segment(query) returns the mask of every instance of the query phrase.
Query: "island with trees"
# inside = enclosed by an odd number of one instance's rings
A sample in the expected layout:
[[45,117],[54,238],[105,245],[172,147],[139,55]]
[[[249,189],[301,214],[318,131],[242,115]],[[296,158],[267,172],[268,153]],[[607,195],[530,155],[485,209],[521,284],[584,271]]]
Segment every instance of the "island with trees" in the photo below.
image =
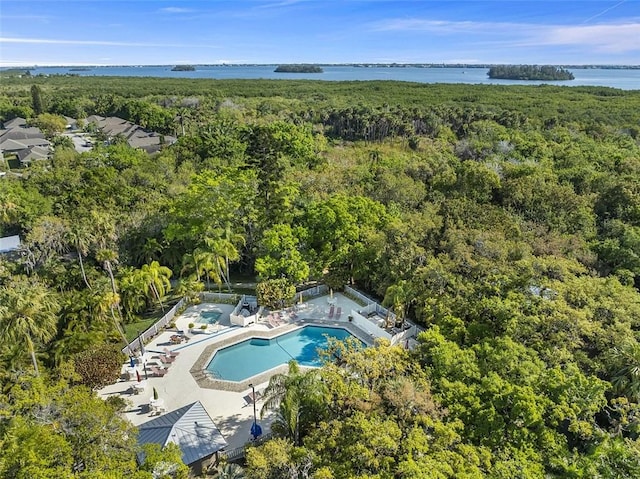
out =
[[488,77],[492,79],[526,80],[545,81],[557,81],[574,80],[574,75],[570,71],[559,66],[547,65],[497,65],[489,68]]
[[175,65],[171,70],[171,71],[182,72],[190,71],[194,71],[197,69],[192,65]]
[[[278,376],[261,403],[273,408],[272,436],[245,448],[244,474],[250,479],[309,478],[575,479],[640,477],[640,169],[640,91],[595,87],[504,85],[428,85],[386,81],[341,82],[112,77],[15,77],[3,77],[0,87],[0,121],[22,117],[30,124],[41,124],[52,114],[84,119],[92,115],[117,116],[179,139],[151,156],[120,141],[80,153],[61,143],[48,159],[23,168],[0,167],[0,237],[20,235],[22,254],[0,257],[0,478],[187,478],[176,448],[147,451],[143,463],[137,462],[136,428],[119,414],[128,408],[125,394],[102,400],[94,390],[115,382],[126,359],[120,351],[169,307],[207,287],[215,291],[231,278],[250,277],[290,294],[301,283],[322,282],[335,290],[349,283],[421,326],[419,336],[408,345],[382,341],[364,349],[348,343],[331,343],[323,368],[299,368],[294,364]],[[151,473],[163,465],[170,475]]]
[[323,73],[323,69],[318,65],[306,64],[287,64],[283,65],[278,65],[274,71],[278,73]]

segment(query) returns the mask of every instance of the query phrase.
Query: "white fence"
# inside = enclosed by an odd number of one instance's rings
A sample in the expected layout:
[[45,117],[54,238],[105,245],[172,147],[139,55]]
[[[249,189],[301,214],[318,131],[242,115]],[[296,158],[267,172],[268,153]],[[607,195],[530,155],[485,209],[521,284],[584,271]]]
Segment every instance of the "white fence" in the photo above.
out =
[[228,304],[236,304],[241,297],[241,295],[232,293],[227,293],[203,292],[199,294],[199,296],[202,302],[210,302]]
[[324,285],[318,285],[313,287],[300,291],[295,294],[295,303],[300,302],[302,297],[302,300],[311,299],[311,298],[327,294],[329,290],[328,286]]
[[[236,306],[230,315],[230,320],[231,324],[244,327],[250,324],[257,322],[259,314],[262,310],[257,308],[257,299],[253,296],[242,295]],[[241,313],[244,309],[248,313],[246,316]],[[252,310],[254,314],[251,314]]]
[[403,320],[401,328],[392,328],[391,333],[367,316],[375,313],[377,317],[386,318],[384,322],[395,325],[398,317],[392,312],[380,305],[376,301],[353,288],[345,285],[344,290],[346,295],[361,303],[364,307],[359,310],[359,312],[352,311],[353,320],[356,325],[368,333],[373,336],[390,339],[391,344],[400,344],[407,341],[410,338],[415,338],[418,334],[424,330],[415,323],[407,319]]
[[129,346],[125,346],[122,350],[123,353],[128,354],[134,354],[136,351],[141,349],[140,344],[140,340],[144,344],[150,339],[154,337],[169,324],[171,323],[177,312],[185,303],[185,299],[183,298],[175,305],[159,320],[140,334],[137,338],[130,342]]
[[384,338],[392,341],[392,335],[368,318],[364,316],[357,311],[351,310],[352,323],[356,325],[360,329],[364,331],[373,338]]
[[376,313],[382,317],[389,318],[390,322],[396,323],[396,315],[376,302],[376,301],[353,288],[345,285],[344,290],[345,294],[352,297],[363,305],[367,306],[360,311],[367,313]]

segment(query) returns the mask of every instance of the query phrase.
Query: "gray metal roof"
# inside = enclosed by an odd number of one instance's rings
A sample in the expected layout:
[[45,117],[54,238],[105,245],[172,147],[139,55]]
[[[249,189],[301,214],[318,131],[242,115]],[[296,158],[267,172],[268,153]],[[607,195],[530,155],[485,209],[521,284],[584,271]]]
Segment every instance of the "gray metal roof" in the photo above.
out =
[[211,455],[227,446],[226,441],[200,402],[198,401],[158,417],[139,426],[138,443],[141,445],[149,443],[157,443],[164,446],[171,442],[176,443],[181,449],[183,462],[188,465]]

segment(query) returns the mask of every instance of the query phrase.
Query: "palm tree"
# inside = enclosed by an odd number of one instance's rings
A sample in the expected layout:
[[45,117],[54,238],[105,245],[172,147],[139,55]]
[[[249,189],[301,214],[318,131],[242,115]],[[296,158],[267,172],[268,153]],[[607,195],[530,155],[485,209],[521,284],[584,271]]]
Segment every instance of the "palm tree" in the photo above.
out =
[[152,261],[149,265],[143,265],[140,271],[146,294],[152,292],[154,297],[157,299],[163,312],[164,312],[164,307],[161,299],[170,291],[171,287],[169,278],[172,276],[172,272],[168,267],[162,266],[156,261]]
[[241,244],[245,244],[246,240],[242,235],[234,233],[231,229],[230,223],[227,223],[225,227],[207,231],[212,235],[205,238],[205,242],[210,249],[216,254],[224,258],[224,269],[222,275],[227,285],[229,292],[231,292],[230,277],[229,273],[230,267],[230,262],[236,261],[240,259],[240,254],[237,245]]
[[640,343],[636,342],[629,342],[612,350],[611,357],[615,367],[611,380],[612,385],[617,393],[622,394],[635,401],[640,403]]
[[300,445],[300,422],[302,409],[300,396],[294,395],[286,395],[280,403],[276,412],[276,417],[271,425],[272,432],[277,436],[289,439],[296,445]]
[[57,314],[59,307],[57,300],[45,285],[33,278],[21,277],[14,278],[11,282],[0,289],[0,303],[4,305],[0,317],[0,335],[7,340],[19,343],[25,343],[30,354],[36,375],[40,375],[35,352],[35,343],[45,343],[51,340],[56,333],[57,319]]
[[202,273],[206,273],[207,283],[207,289],[210,289],[210,279],[213,279],[216,284],[220,285],[222,282],[222,278],[219,272],[220,270],[220,257],[211,251],[199,248],[194,251],[193,257],[199,279]]
[[89,253],[90,246],[94,240],[94,237],[90,229],[83,224],[76,220],[72,222],[67,232],[67,240],[76,250],[82,274],[83,279],[87,287],[91,290],[91,285],[89,284],[84,266],[83,257]]
[[389,286],[386,291],[385,296],[383,301],[383,305],[392,307],[398,321],[402,321],[404,318],[406,313],[406,309],[410,302],[411,294],[410,286],[406,280],[400,280],[397,284]]
[[66,323],[62,338],[56,340],[53,346],[53,355],[55,363],[59,365],[64,361],[69,359],[75,354],[88,349],[93,346],[104,344],[106,340],[105,332],[83,321],[74,319]]
[[289,364],[288,374],[277,374],[271,377],[269,384],[264,392],[264,402],[261,411],[261,419],[267,411],[276,411],[276,418],[271,426],[274,433],[291,439],[296,445],[300,444],[301,438],[311,425],[321,419],[324,408],[324,398],[326,394],[326,387],[322,381],[318,370],[312,369],[302,372],[296,361],[292,360]]
[[191,301],[197,297],[197,293],[201,292],[204,288],[204,285],[195,276],[191,275],[180,279],[175,289],[175,294],[179,297],[183,297],[190,301]]
[[213,473],[213,477],[216,479],[244,479],[246,476],[243,468],[236,464],[230,463],[218,464]]
[[117,289],[116,283],[113,271],[113,265],[118,263],[118,255],[114,250],[106,248],[102,248],[96,252],[96,259],[103,264],[103,268],[107,273],[111,283],[111,287],[114,294],[118,294]]
[[120,270],[118,277],[119,288],[121,295],[121,304],[126,320],[130,321],[134,319],[135,314],[143,310],[147,303],[147,293],[148,287],[146,284],[146,278],[142,275],[140,271],[133,268],[128,267]]
[[224,254],[224,248],[223,241],[218,238],[205,238],[205,243],[208,249],[208,251],[212,256],[212,263],[216,270],[215,275],[220,278],[219,284],[223,281],[227,285],[229,292],[231,292],[231,288],[228,276],[228,272],[225,274],[226,266]]
[[[96,259],[103,263],[103,267],[108,274],[112,290],[111,294],[104,295],[103,298],[109,308],[114,325],[117,331],[130,351],[132,351],[128,340],[122,328],[122,314],[120,310],[120,295],[119,295],[113,271],[113,264],[117,262],[117,253],[111,249],[103,248],[96,253]],[[118,314],[116,317],[116,311]]]

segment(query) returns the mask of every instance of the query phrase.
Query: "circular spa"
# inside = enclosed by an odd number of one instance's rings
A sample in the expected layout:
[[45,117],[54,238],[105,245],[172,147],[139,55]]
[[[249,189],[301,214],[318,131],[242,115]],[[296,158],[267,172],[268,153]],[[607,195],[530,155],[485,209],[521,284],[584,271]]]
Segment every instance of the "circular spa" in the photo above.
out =
[[348,337],[355,337],[348,331],[342,328],[309,325],[270,339],[251,338],[219,350],[215,354],[206,369],[214,378],[230,381],[241,381],[269,370],[295,359],[300,365],[316,367],[321,366],[318,351],[327,347],[329,337],[342,340]]

